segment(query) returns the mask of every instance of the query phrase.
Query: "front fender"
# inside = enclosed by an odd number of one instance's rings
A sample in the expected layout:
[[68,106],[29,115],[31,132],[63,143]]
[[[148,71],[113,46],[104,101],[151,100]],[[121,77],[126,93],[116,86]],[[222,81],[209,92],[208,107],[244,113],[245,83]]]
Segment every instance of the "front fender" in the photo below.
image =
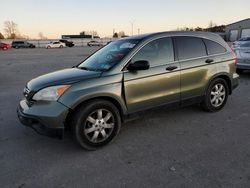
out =
[[66,106],[71,109],[75,109],[78,105],[86,101],[91,99],[104,97],[109,98],[111,98],[117,102],[120,106],[124,114],[127,114],[127,108],[124,99],[122,91],[122,75],[120,74],[116,74],[118,75],[115,75],[103,77],[92,79],[77,83],[73,84],[67,92],[61,97],[60,97],[58,101]]

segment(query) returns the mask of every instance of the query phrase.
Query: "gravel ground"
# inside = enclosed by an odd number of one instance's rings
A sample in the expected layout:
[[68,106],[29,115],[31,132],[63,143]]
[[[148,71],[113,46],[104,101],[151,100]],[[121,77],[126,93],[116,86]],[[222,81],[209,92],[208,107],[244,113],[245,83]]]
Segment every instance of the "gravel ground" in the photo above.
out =
[[213,187],[250,187],[250,87],[250,71],[242,74],[240,80],[240,85],[229,98],[227,104],[223,110],[217,113],[208,113],[201,111],[199,107],[193,106],[180,109],[167,109],[163,107],[148,113],[143,117],[129,122],[123,126],[120,134],[113,143],[97,151],[89,152],[81,149],[74,141],[70,133],[66,133],[65,139],[62,141],[38,135],[32,130],[21,125],[16,117],[16,108],[22,95],[22,91],[27,81],[42,74],[75,65],[97,49],[84,47],[80,48],[50,49],[13,49],[6,51],[0,51],[0,176],[1,188],[32,187],[116,187],[191,187]]

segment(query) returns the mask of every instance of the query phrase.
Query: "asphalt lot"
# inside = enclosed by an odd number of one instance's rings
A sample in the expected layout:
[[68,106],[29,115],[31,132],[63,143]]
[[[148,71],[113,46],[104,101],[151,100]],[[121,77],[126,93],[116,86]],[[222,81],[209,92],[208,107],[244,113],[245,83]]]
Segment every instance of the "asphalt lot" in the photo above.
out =
[[16,117],[16,108],[21,97],[23,89],[27,81],[39,75],[78,64],[84,58],[97,49],[95,48],[82,47],[78,48],[52,49],[12,49],[8,51],[0,51],[0,188],[19,187],[126,187],[214,187],[250,187],[250,72],[242,74],[240,80],[240,85],[229,98],[227,105],[223,110],[217,113],[207,113],[202,111],[196,106],[169,110],[162,108],[149,112],[143,117],[127,123],[123,126],[120,134],[113,143],[97,151],[89,152],[81,149],[74,141],[68,132],[63,141],[38,135],[32,130],[21,125]]

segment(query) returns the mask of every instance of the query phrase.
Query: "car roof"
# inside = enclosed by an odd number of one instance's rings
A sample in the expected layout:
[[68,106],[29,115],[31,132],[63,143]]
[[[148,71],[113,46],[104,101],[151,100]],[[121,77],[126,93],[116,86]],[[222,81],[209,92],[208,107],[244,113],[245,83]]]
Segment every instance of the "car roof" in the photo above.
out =
[[217,34],[209,32],[201,32],[183,31],[168,31],[166,32],[149,33],[147,34],[137,35],[120,39],[120,40],[133,39],[143,40],[156,37],[167,36],[186,36],[206,38],[222,38]]
[[215,33],[209,32],[204,32],[186,31],[169,31],[167,32],[161,32],[153,33],[138,35],[133,36],[120,39],[118,40],[139,40],[143,41],[148,40],[155,39],[163,37],[173,37],[180,36],[197,37],[202,38],[214,41],[220,44],[229,50],[229,47],[221,36]]

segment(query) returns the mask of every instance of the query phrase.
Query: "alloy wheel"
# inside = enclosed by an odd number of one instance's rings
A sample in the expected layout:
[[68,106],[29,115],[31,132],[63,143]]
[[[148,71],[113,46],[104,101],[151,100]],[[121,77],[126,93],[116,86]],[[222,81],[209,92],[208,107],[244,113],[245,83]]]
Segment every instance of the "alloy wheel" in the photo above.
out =
[[226,97],[226,90],[223,84],[219,83],[215,84],[211,91],[211,94],[210,101],[212,105],[212,106],[217,107],[221,106],[223,103]]
[[84,133],[88,140],[93,143],[99,143],[104,141],[109,138],[114,128],[115,119],[113,115],[109,110],[105,109],[98,109],[91,113],[87,118],[85,122],[84,129]]

